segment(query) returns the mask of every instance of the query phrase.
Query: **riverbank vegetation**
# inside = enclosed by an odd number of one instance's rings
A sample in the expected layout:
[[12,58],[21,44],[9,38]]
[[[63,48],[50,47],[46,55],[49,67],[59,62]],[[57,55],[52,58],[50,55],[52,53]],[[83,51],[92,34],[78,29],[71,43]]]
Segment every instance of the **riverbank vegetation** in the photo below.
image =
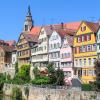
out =
[[15,72],[16,72],[14,77],[12,80],[10,76],[5,74],[1,74],[0,79],[1,86],[2,88],[2,84],[6,83],[13,84],[20,84],[18,85],[23,84],[28,84],[43,85],[47,85],[45,84],[49,85],[47,84],[52,85],[64,85],[64,74],[63,72],[59,67],[56,71],[54,67],[53,68],[53,63],[49,63],[47,66],[47,68],[43,70],[41,70],[37,67],[34,67],[33,71],[34,77],[34,79],[31,79],[30,76],[30,65],[22,65],[18,70],[18,65],[16,64]]

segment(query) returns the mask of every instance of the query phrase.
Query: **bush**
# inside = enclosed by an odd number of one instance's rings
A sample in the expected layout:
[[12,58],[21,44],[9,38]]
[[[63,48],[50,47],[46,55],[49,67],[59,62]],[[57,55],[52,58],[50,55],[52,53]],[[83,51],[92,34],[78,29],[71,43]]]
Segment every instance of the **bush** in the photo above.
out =
[[89,84],[82,84],[82,91],[92,91],[92,86]]
[[14,82],[16,84],[24,84],[29,82],[30,80],[30,65],[22,65],[18,72],[15,76],[12,82]]
[[50,83],[50,79],[49,78],[45,76],[46,77],[39,77],[31,81],[32,84],[40,85],[43,84],[45,85]]
[[33,71],[35,78],[40,77],[40,69],[39,71],[38,67],[34,67]]

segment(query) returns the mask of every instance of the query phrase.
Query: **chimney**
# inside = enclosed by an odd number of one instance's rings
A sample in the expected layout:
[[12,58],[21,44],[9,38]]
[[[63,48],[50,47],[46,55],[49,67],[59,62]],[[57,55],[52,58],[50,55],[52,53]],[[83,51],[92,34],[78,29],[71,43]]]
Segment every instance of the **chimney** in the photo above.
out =
[[64,23],[62,21],[61,26],[62,30],[64,27]]
[[50,27],[51,31],[53,28],[53,26],[51,24]]

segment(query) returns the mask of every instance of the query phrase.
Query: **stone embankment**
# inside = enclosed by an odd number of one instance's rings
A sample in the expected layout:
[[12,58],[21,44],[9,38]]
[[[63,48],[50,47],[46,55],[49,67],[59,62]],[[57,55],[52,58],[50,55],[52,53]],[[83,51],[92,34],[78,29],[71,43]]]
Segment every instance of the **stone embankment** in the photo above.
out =
[[[68,89],[56,89],[45,87],[47,88],[42,88],[35,86],[30,86],[32,85],[28,86],[29,90],[29,93],[28,100],[100,100],[100,93],[98,93],[94,91],[86,91],[88,92],[84,91],[80,91],[82,90],[76,88],[76,89],[74,88],[73,90],[72,88]],[[20,88],[22,92],[23,98],[27,99],[26,95],[25,94],[25,89],[26,85],[19,85],[5,84],[3,90],[4,94],[7,95],[12,96],[12,90],[15,86],[16,87]]]

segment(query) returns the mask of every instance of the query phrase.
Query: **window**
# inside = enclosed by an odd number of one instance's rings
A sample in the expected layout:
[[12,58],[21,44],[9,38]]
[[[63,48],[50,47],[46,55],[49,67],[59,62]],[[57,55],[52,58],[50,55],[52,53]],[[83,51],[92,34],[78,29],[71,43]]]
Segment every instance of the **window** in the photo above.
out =
[[98,44],[99,46],[99,51],[100,49],[100,44]]
[[96,59],[97,58],[93,58],[93,65],[95,63]]
[[44,46],[44,50],[46,50],[46,46]]
[[92,51],[96,51],[97,49],[97,45],[95,44],[93,44],[92,49]]
[[86,76],[87,75],[86,70],[83,70],[82,73],[83,76]]
[[86,26],[82,26],[81,29],[82,32],[86,30]]
[[28,25],[25,25],[25,31],[28,31]]
[[77,58],[75,61],[75,64],[77,67],[78,63]]
[[90,41],[91,39],[91,35],[89,35],[91,34],[87,35],[87,41]]
[[88,45],[87,47],[87,51],[91,51],[91,45]]
[[69,58],[70,57],[70,53],[66,54],[69,55],[67,57]]
[[57,45],[58,49],[60,46],[60,44],[58,42]]
[[56,44],[54,44],[54,48],[56,48]]
[[86,64],[86,59],[84,59],[84,67]]
[[81,36],[78,37],[78,42],[81,42],[82,40]]
[[88,58],[88,64],[91,65],[91,58]]
[[82,52],[86,52],[86,46],[82,46]]
[[79,63],[81,67],[82,64],[82,59],[79,59]]
[[88,73],[88,75],[92,76],[93,75],[93,71],[91,70],[89,70]]
[[82,42],[86,41],[85,40],[85,36],[83,34],[82,38]]

